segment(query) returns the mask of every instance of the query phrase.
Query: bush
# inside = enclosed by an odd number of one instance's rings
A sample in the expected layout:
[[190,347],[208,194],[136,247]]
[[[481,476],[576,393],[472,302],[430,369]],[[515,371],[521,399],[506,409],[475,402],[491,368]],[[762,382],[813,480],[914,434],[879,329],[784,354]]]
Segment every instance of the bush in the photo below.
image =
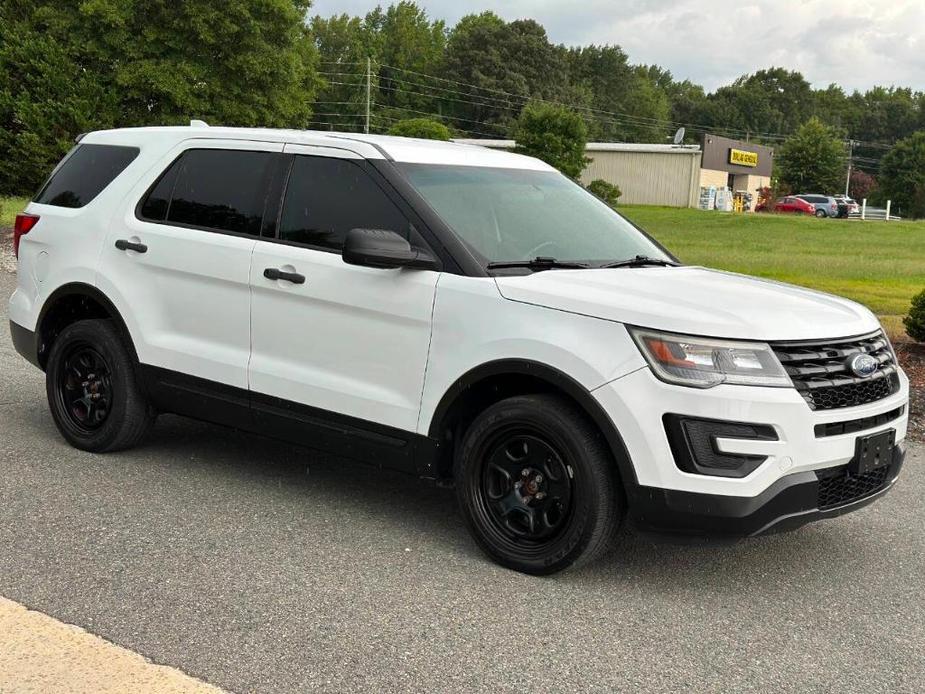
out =
[[903,321],[906,332],[912,339],[918,342],[925,342],[925,290],[913,297],[910,311]]
[[529,103],[522,111],[516,127],[515,136],[517,152],[541,159],[572,179],[577,179],[589,161],[585,156],[587,137],[587,127],[580,115],[562,106],[542,103]]
[[393,124],[388,132],[388,135],[446,141],[451,140],[451,135],[450,131],[446,126],[439,122],[428,118],[414,118],[399,121]]
[[587,186],[588,190],[612,207],[616,207],[618,198],[622,196],[622,192],[618,186],[603,179],[596,179]]

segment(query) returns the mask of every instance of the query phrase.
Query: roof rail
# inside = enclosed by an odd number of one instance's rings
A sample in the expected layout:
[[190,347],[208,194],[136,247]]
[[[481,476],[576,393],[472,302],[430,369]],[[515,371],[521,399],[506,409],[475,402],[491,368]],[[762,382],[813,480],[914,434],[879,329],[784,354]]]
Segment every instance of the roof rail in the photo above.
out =
[[208,123],[202,120],[196,119],[192,119],[190,122],[190,127],[197,127],[201,128],[205,127],[209,127]]

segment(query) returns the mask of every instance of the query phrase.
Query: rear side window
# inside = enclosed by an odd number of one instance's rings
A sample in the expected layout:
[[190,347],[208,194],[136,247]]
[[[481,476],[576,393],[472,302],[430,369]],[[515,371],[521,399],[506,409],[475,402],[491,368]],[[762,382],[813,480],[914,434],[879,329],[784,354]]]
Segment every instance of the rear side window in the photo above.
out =
[[75,147],[62,161],[35,198],[35,202],[44,204],[70,208],[79,208],[89,203],[119,175],[138,155],[139,149],[135,147],[95,144],[80,144]]
[[409,238],[410,223],[398,208],[360,166],[349,160],[299,155],[295,157],[286,192],[279,230],[279,239],[334,251],[341,251],[347,231],[357,228],[388,229]]
[[212,149],[187,151],[165,172],[143,201],[140,210],[142,218],[146,219],[212,230],[259,235],[268,193],[268,179],[273,167],[274,155],[268,152]]

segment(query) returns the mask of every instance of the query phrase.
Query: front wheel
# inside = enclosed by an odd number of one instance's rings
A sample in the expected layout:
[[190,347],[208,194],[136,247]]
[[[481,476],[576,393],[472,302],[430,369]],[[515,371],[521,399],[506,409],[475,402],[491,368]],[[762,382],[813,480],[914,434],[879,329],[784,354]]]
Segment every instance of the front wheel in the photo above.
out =
[[482,550],[502,566],[530,574],[549,574],[599,558],[611,545],[622,516],[623,509],[614,464],[599,432],[568,401],[549,395],[516,396],[497,403],[478,416],[464,436],[455,461],[456,494],[469,528]]

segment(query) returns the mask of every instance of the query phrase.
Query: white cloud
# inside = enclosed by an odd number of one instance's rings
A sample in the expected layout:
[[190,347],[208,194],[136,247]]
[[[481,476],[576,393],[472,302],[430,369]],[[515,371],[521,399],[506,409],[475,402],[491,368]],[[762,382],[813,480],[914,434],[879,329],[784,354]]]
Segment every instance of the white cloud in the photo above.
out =
[[[689,78],[711,90],[743,74],[773,65],[798,70],[816,87],[836,82],[848,90],[895,84],[925,91],[925,1],[845,0],[836,3],[820,0],[780,0],[774,3],[733,4],[711,0],[586,0],[580,3],[569,0],[512,0],[489,2],[482,0],[417,0],[433,18],[443,18],[451,25],[465,14],[491,10],[508,19],[532,17],[544,25],[552,40],[570,45],[612,43],[621,45],[635,63],[654,63],[670,69],[677,79]],[[363,14],[378,3],[361,0],[316,0],[312,13],[327,15],[336,13]]]

